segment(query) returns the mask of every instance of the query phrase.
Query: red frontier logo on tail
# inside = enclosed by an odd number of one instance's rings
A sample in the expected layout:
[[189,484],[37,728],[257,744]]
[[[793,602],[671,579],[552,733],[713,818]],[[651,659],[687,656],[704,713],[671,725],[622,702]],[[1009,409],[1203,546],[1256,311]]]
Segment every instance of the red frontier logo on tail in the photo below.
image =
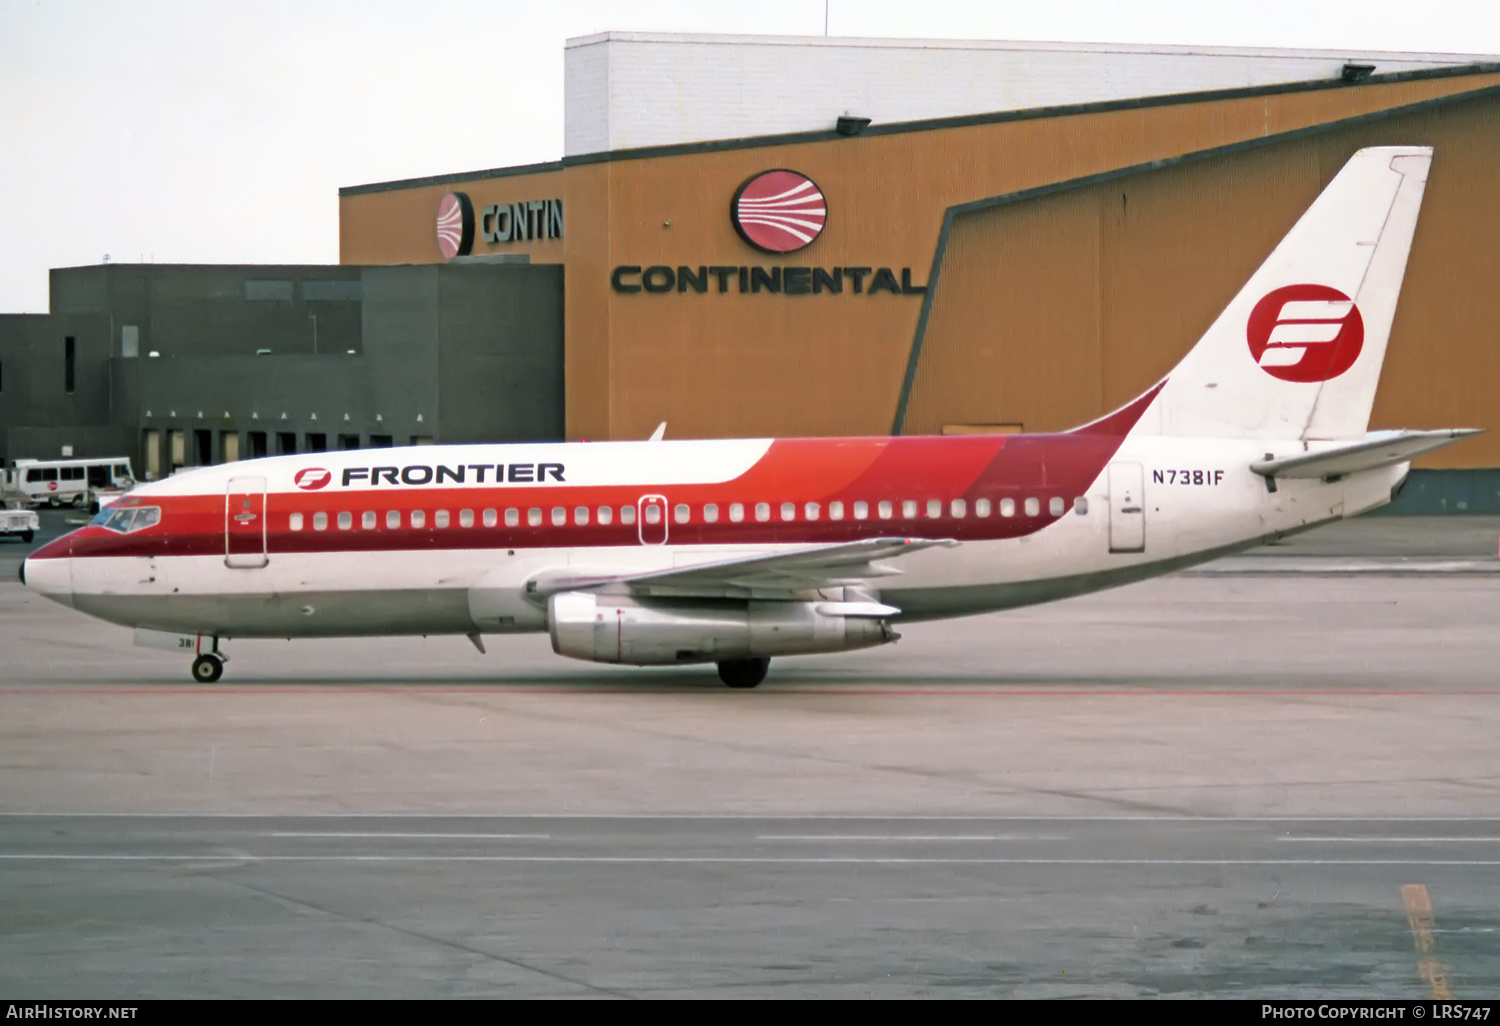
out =
[[322,468],[307,468],[297,472],[294,478],[294,485],[303,490],[318,490],[327,486],[332,480],[331,472]]
[[1251,355],[1265,372],[1287,382],[1310,383],[1327,381],[1346,372],[1358,358],[1364,342],[1364,326],[1360,311],[1349,296],[1326,285],[1300,284],[1274,289],[1256,304],[1249,317],[1246,333]]

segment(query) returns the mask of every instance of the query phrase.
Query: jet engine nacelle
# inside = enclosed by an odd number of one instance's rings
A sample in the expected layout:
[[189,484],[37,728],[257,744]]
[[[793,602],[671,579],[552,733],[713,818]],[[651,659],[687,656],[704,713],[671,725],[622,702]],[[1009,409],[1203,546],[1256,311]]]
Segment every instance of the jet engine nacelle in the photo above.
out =
[[[674,600],[667,602],[581,592],[563,592],[551,596],[548,605],[549,630],[554,651],[560,655],[594,662],[659,665],[845,651],[891,642],[897,639],[883,618],[870,615],[871,608],[894,614],[897,610],[866,603],[717,600]],[[863,615],[842,615],[842,607]]]

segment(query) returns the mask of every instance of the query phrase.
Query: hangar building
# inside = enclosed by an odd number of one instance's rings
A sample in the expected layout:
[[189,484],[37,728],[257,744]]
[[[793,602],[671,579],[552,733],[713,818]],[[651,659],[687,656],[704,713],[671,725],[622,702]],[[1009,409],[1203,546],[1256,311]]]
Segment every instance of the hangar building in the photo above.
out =
[[[497,437],[640,438],[665,420],[673,437],[1049,431],[1088,421],[1130,398],[1169,371],[1353,151],[1372,144],[1431,144],[1437,151],[1372,423],[1374,427],[1500,426],[1500,354],[1493,343],[1500,293],[1489,286],[1500,271],[1500,60],[1466,55],[611,33],[569,41],[565,56],[565,154],[555,162],[348,187],[340,191],[340,269],[365,281],[361,330],[397,323],[370,306],[378,273],[508,275],[549,269],[515,296],[527,332],[493,347],[561,370],[561,424],[527,414],[503,428],[453,408],[481,398],[455,393],[441,402],[458,420],[426,430],[380,394],[374,369],[349,378],[351,431],[365,445],[422,436],[452,442],[489,429]],[[1432,456],[1420,488],[1439,509],[1500,509],[1500,430]],[[165,444],[151,430],[203,431],[176,400],[185,378],[120,419],[136,445]],[[294,377],[330,383],[376,353],[357,346],[355,362],[326,359]],[[119,325],[111,321],[110,366],[121,366]],[[233,357],[256,367],[250,331]],[[228,409],[235,430],[262,410]],[[164,402],[180,416],[175,429],[161,421]],[[561,313],[531,322],[532,306]]]

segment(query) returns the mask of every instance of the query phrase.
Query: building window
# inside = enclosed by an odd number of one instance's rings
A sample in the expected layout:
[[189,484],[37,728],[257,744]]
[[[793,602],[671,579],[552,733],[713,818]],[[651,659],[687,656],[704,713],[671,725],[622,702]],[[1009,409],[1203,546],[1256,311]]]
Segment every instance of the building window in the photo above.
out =
[[266,432],[252,431],[247,433],[250,459],[268,456],[268,437]]
[[1026,515],[1030,517],[1038,516],[1040,513],[1040,502],[1036,497],[1026,498],[1024,505]]
[[732,503],[729,508],[729,519],[733,522],[742,522],[744,519],[744,506],[740,503]]
[[791,521],[795,520],[796,514],[796,504],[791,502],[785,502],[780,505],[780,516],[782,521]]
[[212,432],[204,429],[194,429],[193,434],[198,466],[207,466],[213,464],[212,445]]
[[321,531],[326,530],[328,521],[327,514],[323,512],[316,512],[313,517],[313,527],[315,531]]
[[991,513],[991,500],[982,498],[975,501],[975,512],[976,516],[983,518],[989,517]]
[[459,514],[459,526],[463,528],[472,528],[474,523],[474,512],[470,509],[462,509]]
[[339,448],[342,450],[356,450],[360,448],[360,436],[357,434],[340,434],[338,437]]
[[65,339],[64,351],[64,361],[65,393],[70,395],[75,393],[76,377],[76,343],[74,337],[68,335]]
[[483,525],[487,528],[492,528],[497,526],[498,522],[498,513],[496,509],[491,508],[483,510],[482,519]]
[[[370,434],[370,448],[389,448],[393,446],[393,436],[386,434]],[[353,447],[357,448],[357,445]]]
[[303,530],[304,522],[304,515],[301,513],[292,513],[289,517],[289,529],[294,532]]
[[310,453],[315,453],[327,451],[327,438],[326,434],[320,433],[308,433],[305,435],[306,441],[306,451]]
[[297,450],[296,437],[296,432],[278,432],[276,436],[277,440],[277,454],[282,455],[296,454]]
[[374,530],[377,526],[377,514],[373,511],[366,511],[362,514],[361,523],[362,529],[367,530]]

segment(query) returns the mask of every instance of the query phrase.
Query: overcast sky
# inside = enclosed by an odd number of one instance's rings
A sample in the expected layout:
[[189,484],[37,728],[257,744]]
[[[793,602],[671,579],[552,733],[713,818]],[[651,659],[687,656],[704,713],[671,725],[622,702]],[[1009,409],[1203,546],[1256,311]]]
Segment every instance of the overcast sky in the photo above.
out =
[[[555,159],[561,155],[563,132],[563,43],[604,29],[822,35],[824,0],[601,2],[597,0],[134,0],[0,0],[0,312],[45,312],[48,268],[100,262],[256,263],[337,261],[337,188],[346,185]],[[1265,0],[1231,5],[1198,0],[1070,0],[970,3],[951,0],[831,0],[827,16],[831,35],[1150,43],[1500,53],[1500,2],[1492,0]]]

